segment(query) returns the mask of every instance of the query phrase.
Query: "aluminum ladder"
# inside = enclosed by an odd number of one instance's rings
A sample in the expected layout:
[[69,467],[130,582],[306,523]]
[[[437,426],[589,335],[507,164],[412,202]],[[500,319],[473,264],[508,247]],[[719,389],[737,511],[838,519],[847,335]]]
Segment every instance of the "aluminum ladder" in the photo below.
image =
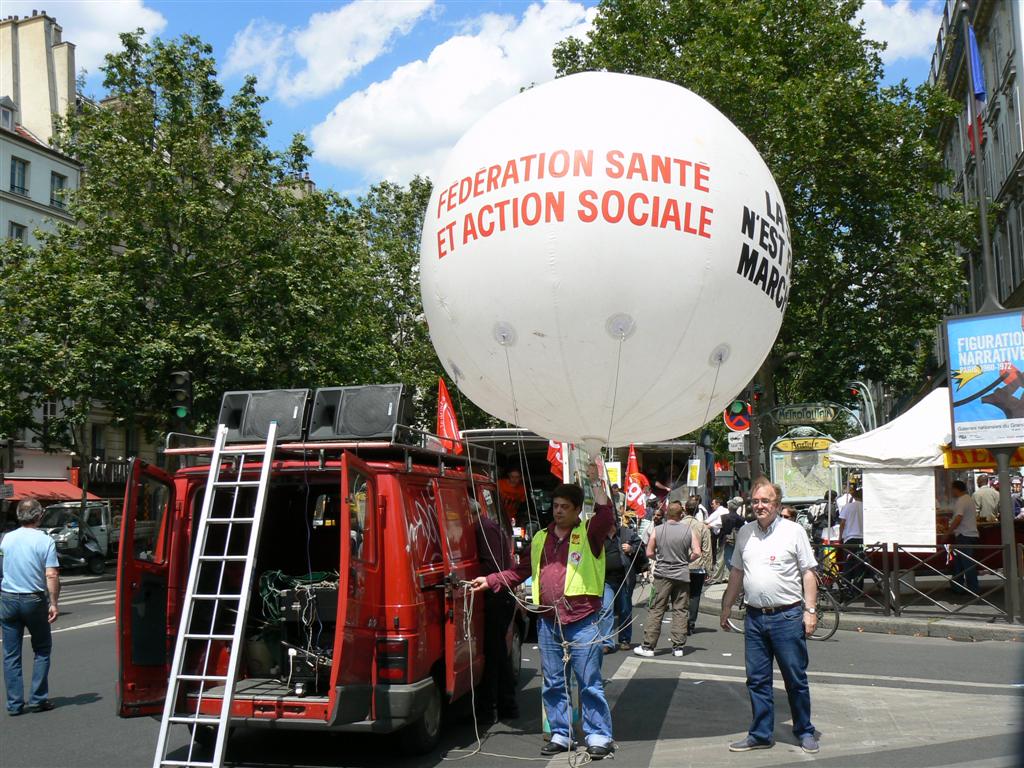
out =
[[[195,534],[195,542],[161,722],[153,767],[222,768],[235,684],[240,663],[253,571],[269,484],[278,426],[275,420],[270,423],[265,445],[225,447],[228,429],[223,423],[218,428],[199,522]],[[168,733],[175,723],[189,726],[190,737],[184,759],[167,758]],[[201,714],[202,702],[211,699],[207,691],[213,686],[223,686],[219,715]],[[263,454],[259,480],[242,479],[246,458]],[[226,674],[214,674],[221,650],[226,644],[229,653]],[[197,654],[201,660],[199,672],[185,673],[186,663],[195,662]],[[244,490],[256,488],[255,501],[242,500]],[[175,711],[180,699],[190,711]],[[233,459],[228,466],[223,466],[225,457]],[[206,753],[212,742],[212,758]],[[238,584],[238,565],[243,573]]]

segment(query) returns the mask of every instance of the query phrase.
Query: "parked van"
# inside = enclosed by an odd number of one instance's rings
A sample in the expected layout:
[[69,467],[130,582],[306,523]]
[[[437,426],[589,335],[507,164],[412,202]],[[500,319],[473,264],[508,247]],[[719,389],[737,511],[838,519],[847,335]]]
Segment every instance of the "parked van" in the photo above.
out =
[[[389,439],[281,442],[275,452],[245,625],[246,644],[231,708],[232,726],[404,733],[403,743],[414,751],[428,751],[437,743],[443,706],[466,695],[483,676],[483,601],[473,601],[461,585],[479,575],[478,514],[498,518],[496,488],[480,448],[458,457],[430,447],[438,442],[396,424]],[[191,561],[191,550],[210,471],[206,464],[182,468],[172,476],[136,458],[131,465],[122,521],[117,590],[119,653],[118,712],[125,717],[162,713]],[[227,668],[228,644],[205,640],[186,647],[186,674],[223,675]],[[206,682],[201,697],[198,683],[180,697],[177,710],[218,715],[224,688]],[[241,562],[196,575],[197,591],[215,592],[226,582],[241,583]],[[509,630],[508,647],[517,670],[525,622],[518,615]],[[211,615],[211,634],[229,633],[235,617]],[[258,480],[260,466],[254,461],[241,467],[241,479]],[[223,533],[223,554],[238,554],[242,543]],[[251,506],[258,488],[240,488],[238,504]],[[202,455],[211,449],[171,448],[168,453]]]

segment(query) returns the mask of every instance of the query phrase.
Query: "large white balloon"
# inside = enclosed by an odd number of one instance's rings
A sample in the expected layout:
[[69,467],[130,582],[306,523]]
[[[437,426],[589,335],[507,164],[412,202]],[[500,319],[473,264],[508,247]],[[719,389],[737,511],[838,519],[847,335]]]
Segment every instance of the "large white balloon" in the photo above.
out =
[[586,73],[563,78],[523,92],[489,112],[460,139],[437,178],[421,240],[421,290],[432,341],[446,371],[469,398],[487,412],[555,440],[622,443],[672,438],[698,427],[720,411],[752,378],[778,334],[788,296],[792,253],[788,223],[776,183],[752,144],[713,106],[686,89],[657,80],[607,73]]

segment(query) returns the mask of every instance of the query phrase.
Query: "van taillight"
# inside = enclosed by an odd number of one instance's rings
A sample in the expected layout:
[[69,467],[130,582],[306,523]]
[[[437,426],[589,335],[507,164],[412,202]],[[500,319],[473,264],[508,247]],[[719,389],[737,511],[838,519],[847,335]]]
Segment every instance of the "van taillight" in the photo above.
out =
[[407,679],[408,643],[407,639],[378,639],[377,644],[377,676],[379,681],[383,683],[405,683]]

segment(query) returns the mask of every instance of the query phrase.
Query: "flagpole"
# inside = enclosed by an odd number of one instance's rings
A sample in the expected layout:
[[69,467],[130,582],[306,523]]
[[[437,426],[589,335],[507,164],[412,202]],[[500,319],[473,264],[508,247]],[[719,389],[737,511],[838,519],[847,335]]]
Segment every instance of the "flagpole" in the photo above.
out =
[[963,32],[964,54],[967,66],[967,100],[968,125],[975,134],[975,158],[976,164],[975,183],[978,202],[981,229],[982,257],[986,284],[985,298],[980,310],[983,312],[1004,309],[999,299],[996,281],[996,269],[991,251],[988,224],[987,192],[985,188],[983,158],[982,133],[976,126],[974,82],[975,77],[970,39],[969,3],[965,0],[960,4],[963,20]]

